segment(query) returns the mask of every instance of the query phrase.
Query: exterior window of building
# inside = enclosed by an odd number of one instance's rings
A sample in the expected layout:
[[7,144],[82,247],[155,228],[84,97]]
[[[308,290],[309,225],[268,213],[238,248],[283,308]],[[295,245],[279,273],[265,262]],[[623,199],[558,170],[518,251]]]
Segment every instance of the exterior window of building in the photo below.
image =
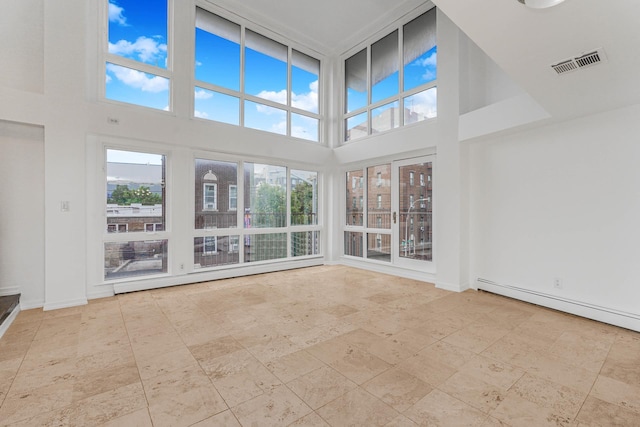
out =
[[414,185],[414,173],[415,172],[411,171],[409,173],[409,185],[412,186]]
[[377,174],[377,186],[379,187],[381,186],[383,182],[382,178],[382,174],[383,173],[379,172]]
[[344,141],[348,142],[362,137],[435,117],[437,113],[437,102],[436,75],[437,77],[436,10],[433,8],[344,60],[345,86],[344,126]]
[[229,210],[234,211],[232,210],[237,210],[237,185],[233,184],[234,185],[229,185]]
[[163,224],[161,223],[145,223],[145,231],[148,232],[152,232],[163,231]]
[[425,186],[424,173],[420,173],[420,186]]
[[[358,207],[357,200],[363,200],[364,191],[363,187],[364,177],[362,169],[346,172],[346,219],[346,224],[357,226],[362,226],[364,219],[363,215],[364,207],[362,203]],[[360,186],[355,187],[349,184],[353,182],[359,182]]]
[[217,253],[217,237],[215,236],[211,236],[209,237],[204,237],[203,248],[203,254],[206,255],[212,255]]
[[377,228],[382,228],[382,218],[381,216],[377,216],[376,220]]
[[[164,155],[151,153],[106,149],[106,232],[103,243],[104,265],[104,280],[110,280],[167,273],[167,256],[169,243],[168,239],[162,238],[165,230],[165,190],[164,179],[166,159]],[[147,231],[159,232],[158,240],[148,240]],[[126,241],[118,235],[127,233]]]
[[[194,117],[222,122],[316,142],[320,141],[319,131],[321,120],[319,99],[320,87],[320,61],[308,55],[250,29],[232,22],[197,6],[196,11]],[[245,59],[241,68],[241,57]]]
[[352,189],[355,189],[356,187],[356,183],[358,182],[358,178],[357,177],[353,177],[352,180]]
[[105,80],[104,93],[106,99],[162,110],[171,110],[170,99],[171,74],[170,47],[168,35],[168,24],[170,17],[170,0],[154,0],[152,7],[135,0],[108,0],[107,26],[108,35],[104,52]]
[[217,184],[213,183],[205,183],[203,191],[203,210],[217,210]]
[[376,208],[381,209],[382,207],[382,195],[378,194],[377,197],[377,201]]
[[359,198],[359,206],[362,210],[364,207],[364,198],[365,197],[361,196]]
[[410,195],[409,198],[409,202],[410,206],[413,206],[414,202],[414,195]]

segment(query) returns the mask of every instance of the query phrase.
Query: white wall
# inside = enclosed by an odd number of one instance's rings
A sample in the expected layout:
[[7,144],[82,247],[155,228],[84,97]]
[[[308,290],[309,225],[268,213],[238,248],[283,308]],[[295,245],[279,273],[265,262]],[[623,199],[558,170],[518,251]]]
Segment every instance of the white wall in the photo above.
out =
[[41,306],[44,301],[44,184],[44,143],[43,128],[36,126],[29,126],[0,120],[0,196],[0,296],[20,293],[23,306]]
[[[470,146],[471,157],[472,265],[472,280],[479,278],[501,285],[511,286],[592,307],[596,310],[618,312],[634,314],[637,318],[624,324],[628,327],[640,328],[640,287],[636,284],[640,273],[640,120],[640,105],[479,142]],[[562,289],[554,288],[555,278],[561,279]]]

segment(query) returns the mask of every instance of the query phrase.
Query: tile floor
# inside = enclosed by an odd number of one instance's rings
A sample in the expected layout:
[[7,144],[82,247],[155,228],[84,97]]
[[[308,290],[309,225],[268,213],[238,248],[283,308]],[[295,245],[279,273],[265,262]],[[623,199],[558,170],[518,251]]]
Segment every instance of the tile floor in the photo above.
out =
[[219,426],[378,426],[450,425],[455,426],[640,426],[640,334],[483,292],[448,293],[431,285],[342,266],[324,266],[122,295],[94,301],[85,306],[46,312],[35,310],[22,311],[0,342],[0,425],[23,426]]

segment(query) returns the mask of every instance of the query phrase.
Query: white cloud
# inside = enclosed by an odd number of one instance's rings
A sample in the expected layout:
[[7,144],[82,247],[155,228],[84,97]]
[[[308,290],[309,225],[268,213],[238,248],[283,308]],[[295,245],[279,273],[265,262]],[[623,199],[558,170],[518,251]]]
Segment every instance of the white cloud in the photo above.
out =
[[437,117],[437,88],[433,88],[419,93],[411,97],[411,105],[404,105],[408,108],[413,112],[417,114],[426,118],[430,118]]
[[[300,94],[292,93],[292,106],[307,111],[314,112],[318,112],[318,81],[316,80],[309,85],[310,92]],[[287,91],[283,89],[283,90],[277,92],[273,91],[262,91],[257,94],[258,97],[282,104],[287,106]],[[272,110],[262,109],[258,106],[259,111],[268,114],[272,112]]]
[[309,85],[310,92],[301,94],[292,93],[292,106],[307,111],[314,112],[318,112],[318,81],[316,80]]
[[[285,105],[287,104],[287,90],[282,90],[277,92],[273,91],[262,91],[256,95],[259,97],[265,99]],[[268,111],[261,111],[266,113]]]
[[146,63],[153,63],[167,52],[167,45],[158,41],[154,38],[142,36],[132,43],[126,40],[120,40],[114,44],[115,43],[109,43],[108,49],[110,53],[127,57],[132,57]]
[[202,66],[203,64],[202,62],[198,61],[196,61],[195,65],[198,66]]
[[432,67],[436,66],[437,62],[437,52],[433,52],[431,55],[425,58],[419,60],[415,62],[416,67],[417,66],[424,67]]
[[170,111],[170,109],[169,105],[168,105],[164,107],[163,110],[164,111]]
[[116,4],[110,2],[108,6],[109,22],[113,22],[123,26],[127,26],[126,18],[124,15],[124,9]]
[[111,64],[107,64],[107,71],[112,73],[116,79],[128,86],[147,92],[156,93],[168,90],[169,88],[169,83],[168,79],[158,76],[149,76],[143,72]]
[[209,117],[207,113],[206,112],[202,112],[197,110],[194,110],[194,116],[197,118],[205,118],[205,119]]
[[110,83],[112,80],[111,76],[107,74],[106,77],[106,84]]
[[204,100],[209,99],[213,97],[213,93],[200,89],[196,89],[194,95],[195,99],[202,100]]

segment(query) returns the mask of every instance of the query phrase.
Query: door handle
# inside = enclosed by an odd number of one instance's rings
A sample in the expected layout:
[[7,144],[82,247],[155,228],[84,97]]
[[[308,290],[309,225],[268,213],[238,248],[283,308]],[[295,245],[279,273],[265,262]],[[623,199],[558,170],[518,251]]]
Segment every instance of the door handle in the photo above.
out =
[[393,223],[396,224],[397,215],[395,211],[393,213]]

